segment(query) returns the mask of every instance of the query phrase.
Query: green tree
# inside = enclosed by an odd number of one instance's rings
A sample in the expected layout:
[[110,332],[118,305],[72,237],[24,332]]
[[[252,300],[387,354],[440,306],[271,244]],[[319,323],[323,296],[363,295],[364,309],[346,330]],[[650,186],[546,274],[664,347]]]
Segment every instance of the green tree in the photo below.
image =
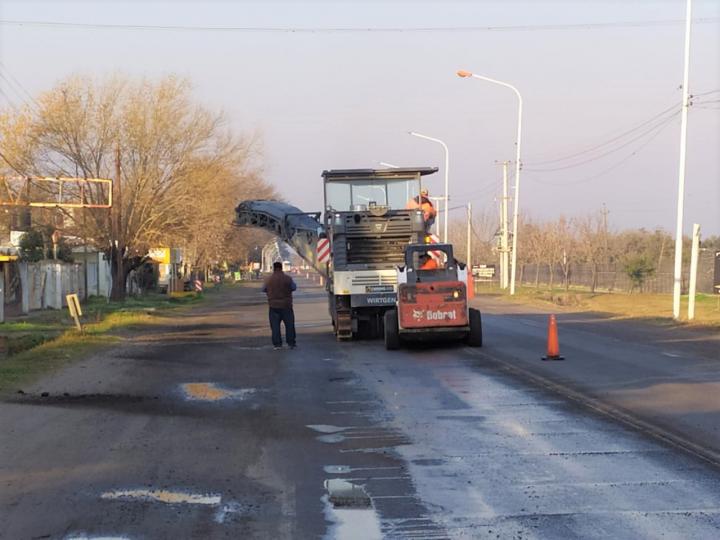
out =
[[651,260],[645,255],[636,255],[628,258],[623,265],[623,269],[630,279],[632,283],[631,292],[637,287],[641,292],[646,279],[654,274],[655,270]]
[[19,249],[22,260],[29,262],[37,262],[45,258],[45,241],[44,236],[40,230],[36,229],[32,229],[21,236],[19,242]]

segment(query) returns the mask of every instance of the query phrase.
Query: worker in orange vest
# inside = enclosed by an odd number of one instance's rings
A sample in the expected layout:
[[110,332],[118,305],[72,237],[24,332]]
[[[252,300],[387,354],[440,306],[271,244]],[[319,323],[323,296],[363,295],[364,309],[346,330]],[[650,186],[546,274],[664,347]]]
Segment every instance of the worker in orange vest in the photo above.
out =
[[438,262],[432,257],[427,253],[422,253],[419,258],[419,270],[435,270],[439,268]]
[[407,203],[406,208],[411,209],[418,209],[422,210],[425,223],[426,231],[429,231],[435,221],[437,214],[437,212],[429,198],[427,189],[423,188],[420,193],[420,195],[413,198]]

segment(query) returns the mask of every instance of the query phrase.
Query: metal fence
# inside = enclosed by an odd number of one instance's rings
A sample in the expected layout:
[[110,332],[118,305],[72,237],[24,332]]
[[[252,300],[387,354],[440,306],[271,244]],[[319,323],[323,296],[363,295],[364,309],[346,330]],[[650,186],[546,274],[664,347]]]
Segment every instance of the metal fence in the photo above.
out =
[[[646,278],[641,288],[635,287],[632,280],[623,269],[621,264],[598,265],[596,280],[596,291],[611,291],[627,292],[631,290],[636,292],[659,293],[672,293],[674,277],[673,262],[669,260],[663,263],[652,275]],[[525,286],[532,286],[549,287],[552,282],[553,287],[561,288],[565,286],[565,278],[560,264],[552,268],[547,264],[527,264],[518,268],[518,282]],[[700,252],[698,263],[697,292],[702,293],[713,293],[714,253],[708,251]],[[592,264],[571,264],[569,268],[569,287],[591,288],[593,280]],[[682,285],[683,294],[687,293],[689,278],[689,263],[683,266]]]

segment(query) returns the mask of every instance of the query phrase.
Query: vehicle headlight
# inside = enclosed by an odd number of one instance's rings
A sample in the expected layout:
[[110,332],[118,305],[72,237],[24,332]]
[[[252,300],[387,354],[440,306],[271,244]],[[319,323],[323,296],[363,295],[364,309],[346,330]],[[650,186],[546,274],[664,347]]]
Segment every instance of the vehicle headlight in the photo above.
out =
[[456,290],[454,291],[453,292],[453,298],[458,299],[460,295],[458,291]]

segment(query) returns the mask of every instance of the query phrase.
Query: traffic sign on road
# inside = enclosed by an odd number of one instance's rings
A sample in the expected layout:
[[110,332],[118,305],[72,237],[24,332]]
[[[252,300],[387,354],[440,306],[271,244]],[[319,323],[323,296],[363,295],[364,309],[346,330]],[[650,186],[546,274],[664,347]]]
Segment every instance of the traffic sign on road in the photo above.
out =
[[318,240],[317,247],[317,258],[320,263],[325,263],[329,262],[330,258],[330,244],[329,239],[323,238]]

